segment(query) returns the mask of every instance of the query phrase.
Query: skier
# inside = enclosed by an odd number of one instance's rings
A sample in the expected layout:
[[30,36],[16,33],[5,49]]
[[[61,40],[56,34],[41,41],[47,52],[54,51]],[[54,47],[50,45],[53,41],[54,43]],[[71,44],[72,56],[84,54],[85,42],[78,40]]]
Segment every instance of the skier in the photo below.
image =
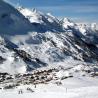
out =
[[23,94],[23,92],[21,88],[18,93],[19,94]]

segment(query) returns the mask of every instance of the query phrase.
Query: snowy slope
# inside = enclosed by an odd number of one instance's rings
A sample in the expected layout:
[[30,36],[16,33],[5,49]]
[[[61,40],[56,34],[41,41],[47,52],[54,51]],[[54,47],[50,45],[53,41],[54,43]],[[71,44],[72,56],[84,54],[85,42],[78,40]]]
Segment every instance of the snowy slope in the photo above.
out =
[[65,18],[60,21],[62,25],[63,29],[69,29],[69,27],[74,28],[75,28],[76,24],[74,22],[67,18]]
[[82,40],[86,42],[85,43],[91,44],[98,45],[98,40],[97,42],[98,38],[98,34],[94,29],[93,31],[91,27],[86,27],[86,25],[82,26],[79,26],[71,20],[67,18],[65,18],[60,21],[60,22],[63,28],[63,29],[71,31],[70,30],[74,31],[73,30],[77,32],[80,32],[81,34]]
[[38,12],[37,13],[36,9],[31,10],[26,8],[20,7],[18,9],[25,17],[29,19],[31,23],[43,23],[42,18]]
[[55,17],[49,13],[45,14],[41,12],[36,10],[37,9],[31,9],[33,10],[22,7],[19,7],[18,10],[31,22],[33,26],[35,26],[38,30],[39,28],[39,32],[47,32],[45,31],[59,32],[64,31],[62,28],[62,27],[59,20]]
[[19,33],[23,34],[26,33],[27,35],[27,32],[32,30],[31,27],[33,28],[27,19],[25,19],[25,17],[18,12],[15,8],[6,3],[1,0],[0,1],[0,35],[3,35],[4,37],[4,34],[12,35],[21,34]]
[[[61,98],[59,97],[66,98],[98,98],[98,92],[97,94],[98,86],[98,79],[90,78],[70,78],[72,79],[67,79],[62,81],[62,85],[57,86],[55,83],[43,84],[38,84],[36,88],[34,88],[34,85],[26,85],[24,86],[22,85],[14,89],[6,90],[0,90],[0,97],[3,98],[19,98],[23,97],[26,98],[31,97],[38,98],[42,97],[43,98]],[[28,87],[32,89],[35,92],[28,91],[27,89]],[[19,90],[21,90],[24,92],[21,94],[19,94]]]
[[[0,49],[1,63],[3,60],[3,64],[1,64],[0,69],[0,70],[6,72],[6,71],[11,72],[21,72],[19,71],[23,66],[23,71],[21,71],[22,72],[29,71],[36,68],[49,67],[63,66],[68,67],[74,66],[78,64],[91,63],[95,64],[96,65],[98,61],[98,49],[97,45],[98,41],[98,35],[90,29],[88,28],[83,28],[86,32],[85,31],[85,35],[76,24],[69,19],[67,18],[62,19],[61,21],[49,13],[48,14],[44,14],[40,12],[35,9],[31,10],[26,8],[20,7],[19,6],[18,10],[14,8],[10,5],[6,3],[1,0],[0,3],[0,31],[1,39],[4,39],[4,44],[0,45]],[[3,49],[5,50],[3,54]],[[7,70],[7,66],[8,68],[9,70]]]
[[22,73],[26,72],[26,64],[25,63],[19,56],[15,55],[15,52],[11,50],[6,47],[6,42],[5,44],[4,39],[0,39],[0,42],[3,42],[1,43],[0,44],[0,57],[3,59],[0,59],[0,72],[16,73],[18,73],[16,72]]

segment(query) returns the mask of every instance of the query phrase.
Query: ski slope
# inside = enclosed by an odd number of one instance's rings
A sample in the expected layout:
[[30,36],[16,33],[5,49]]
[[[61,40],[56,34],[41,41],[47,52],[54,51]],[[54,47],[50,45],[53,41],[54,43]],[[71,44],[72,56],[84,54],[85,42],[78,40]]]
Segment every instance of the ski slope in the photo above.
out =
[[[48,84],[38,84],[36,87],[36,88],[32,85],[27,85],[23,86],[23,85],[13,90],[14,89],[8,90],[0,90],[0,98],[23,98],[21,97],[26,98],[32,97],[35,98],[41,98],[39,97],[46,98],[98,98],[98,92],[97,94],[98,86],[98,79],[96,78],[81,78],[83,77],[76,79],[78,78],[75,78],[67,79],[62,81],[62,85],[57,86],[54,82],[52,82]],[[28,86],[29,87],[35,92],[31,92],[26,90]],[[23,93],[22,94],[18,94],[20,89],[22,89]]]

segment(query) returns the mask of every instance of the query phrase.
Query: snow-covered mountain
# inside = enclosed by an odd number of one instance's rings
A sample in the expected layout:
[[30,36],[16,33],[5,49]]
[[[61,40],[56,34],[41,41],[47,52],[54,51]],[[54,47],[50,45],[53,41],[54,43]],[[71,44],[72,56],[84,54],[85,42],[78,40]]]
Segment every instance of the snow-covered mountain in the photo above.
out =
[[36,10],[35,8],[31,10],[32,9],[28,9],[23,7],[19,7],[18,10],[31,22],[33,26],[35,26],[38,31],[39,29],[39,32],[44,32],[49,31],[56,32],[60,32],[64,31],[62,28],[62,27],[59,20],[55,17],[53,16],[49,13],[45,14],[41,12]]
[[14,35],[22,33],[21,34],[27,33],[27,31],[31,31],[32,29],[31,30],[31,25],[27,19],[25,19],[25,17],[14,8],[8,4],[1,0],[0,1],[0,35],[4,35],[3,36],[8,34],[9,35]]
[[65,18],[61,20],[61,22],[63,29],[69,29],[69,27],[73,28],[76,27],[76,24],[72,21],[67,18]]
[[79,64],[94,64],[96,65],[98,61],[98,34],[90,29],[91,28],[79,28],[74,22],[67,18],[60,20],[55,17],[49,13],[48,14],[44,14],[40,12],[35,9],[31,10],[26,8],[20,7],[16,9],[10,5],[1,0],[0,1],[0,36],[1,34],[0,43],[0,71],[3,72],[11,72],[9,73],[24,72],[29,71],[36,68],[49,67],[56,67],[60,66],[69,67],[73,67]]

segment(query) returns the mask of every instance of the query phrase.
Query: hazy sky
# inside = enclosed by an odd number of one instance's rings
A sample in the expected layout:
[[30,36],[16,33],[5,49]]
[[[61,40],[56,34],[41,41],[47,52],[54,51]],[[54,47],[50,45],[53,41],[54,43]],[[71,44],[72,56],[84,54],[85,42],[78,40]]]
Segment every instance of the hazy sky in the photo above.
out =
[[25,7],[31,8],[35,8],[41,11],[47,13],[45,12],[49,12],[51,13],[55,16],[59,17],[60,18],[64,17],[68,17],[72,19],[77,22],[94,22],[98,23],[98,0],[5,0],[8,1],[12,4],[16,6],[19,1],[19,4]]

